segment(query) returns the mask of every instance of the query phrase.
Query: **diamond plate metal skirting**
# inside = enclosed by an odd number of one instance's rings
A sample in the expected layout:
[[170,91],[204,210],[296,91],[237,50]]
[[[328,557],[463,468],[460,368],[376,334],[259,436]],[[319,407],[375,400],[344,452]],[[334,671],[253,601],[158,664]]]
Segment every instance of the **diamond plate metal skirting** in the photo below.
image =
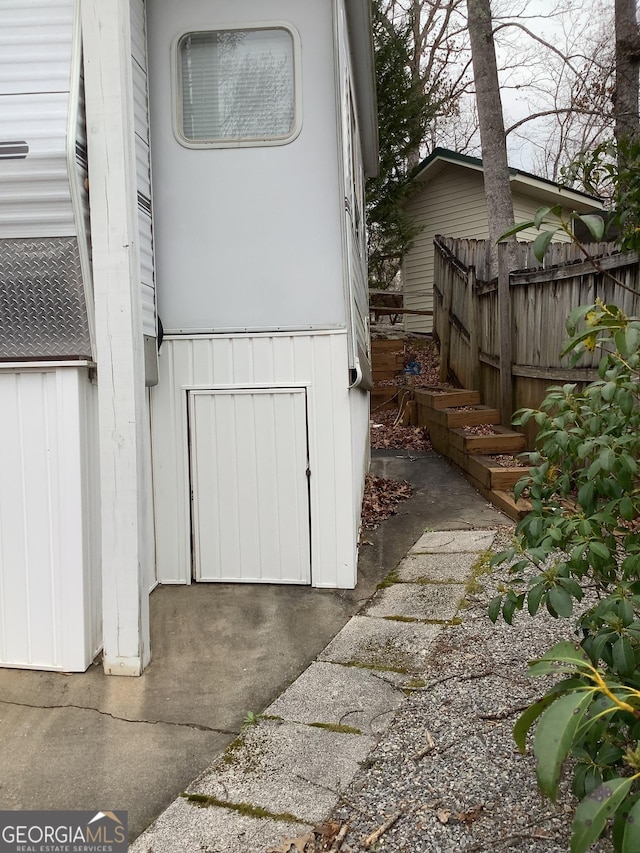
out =
[[47,358],[91,357],[90,338],[77,237],[39,239],[0,239],[0,360]]

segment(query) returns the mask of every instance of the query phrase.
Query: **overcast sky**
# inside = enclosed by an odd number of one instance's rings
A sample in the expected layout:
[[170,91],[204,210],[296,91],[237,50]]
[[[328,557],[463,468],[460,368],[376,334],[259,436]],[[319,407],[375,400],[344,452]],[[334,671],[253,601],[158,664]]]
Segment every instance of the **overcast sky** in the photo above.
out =
[[[497,32],[496,47],[499,68],[510,60],[511,68],[500,75],[505,127],[532,113],[552,106],[553,80],[544,68],[556,59],[552,53],[534,42],[524,33],[513,28]],[[526,9],[523,18],[515,18],[537,35],[563,52],[568,48],[573,53],[579,53],[590,30],[596,28],[613,13],[613,0],[531,0],[517,4],[514,0],[497,0],[493,4],[495,15],[500,16],[501,12]],[[525,124],[519,135],[508,135],[509,164],[530,171],[535,171],[536,144],[548,140],[551,118]],[[533,79],[539,90],[533,94],[527,86]],[[513,88],[520,84],[522,89]]]

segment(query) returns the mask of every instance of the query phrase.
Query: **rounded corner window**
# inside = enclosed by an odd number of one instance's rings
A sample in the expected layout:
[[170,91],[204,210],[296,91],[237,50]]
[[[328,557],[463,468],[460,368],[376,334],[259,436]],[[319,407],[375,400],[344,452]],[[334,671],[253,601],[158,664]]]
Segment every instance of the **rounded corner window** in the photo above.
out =
[[300,46],[298,33],[289,25],[275,23],[267,25],[247,25],[187,32],[175,41],[174,57],[177,74],[177,107],[174,117],[177,140],[186,147],[199,148],[249,147],[287,144],[297,137],[301,129],[300,78]]

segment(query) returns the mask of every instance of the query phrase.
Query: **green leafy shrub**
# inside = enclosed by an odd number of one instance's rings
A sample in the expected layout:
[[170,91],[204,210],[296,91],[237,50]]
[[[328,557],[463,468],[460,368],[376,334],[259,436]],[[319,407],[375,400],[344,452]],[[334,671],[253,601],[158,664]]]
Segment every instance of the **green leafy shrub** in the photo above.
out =
[[601,352],[597,381],[580,390],[573,384],[551,387],[539,410],[524,409],[516,413],[514,423],[523,425],[533,418],[539,426],[535,452],[529,454],[530,473],[516,485],[515,496],[527,493],[533,510],[517,525],[515,545],[494,558],[493,564],[509,562],[511,583],[490,603],[489,614],[493,622],[501,615],[510,625],[515,612],[526,607],[533,617],[543,606],[553,617],[572,617],[575,604],[588,595],[589,604],[577,618],[576,632],[581,642],[558,645],[530,668],[532,675],[560,672],[568,677],[524,713],[514,731],[521,750],[528,730],[539,717],[534,745],[540,789],[555,800],[561,764],[571,755],[574,759],[573,791],[582,801],[575,815],[571,853],[583,853],[612,823],[615,851],[640,851],[640,668],[640,332],[640,321],[626,316],[618,307],[600,302],[572,311],[567,326],[571,338],[564,351],[575,365],[586,353]]
[[640,140],[636,136],[618,141],[605,140],[589,152],[585,152],[570,165],[562,170],[564,182],[570,185],[577,185],[596,196],[610,196],[613,210],[608,220],[618,231],[617,243],[623,251],[637,251],[640,247]]

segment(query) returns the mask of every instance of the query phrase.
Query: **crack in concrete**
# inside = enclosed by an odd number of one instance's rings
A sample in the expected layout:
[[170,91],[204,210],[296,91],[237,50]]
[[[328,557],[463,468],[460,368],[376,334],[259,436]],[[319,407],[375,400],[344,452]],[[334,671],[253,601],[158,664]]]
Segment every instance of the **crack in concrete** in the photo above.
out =
[[47,710],[72,708],[87,711],[92,711],[102,716],[109,717],[117,721],[139,724],[158,725],[164,725],[189,728],[202,731],[235,736],[238,732],[230,730],[206,726],[202,724],[164,720],[131,719],[123,717],[89,706],[83,706],[71,703],[70,704],[46,705],[27,703],[0,699],[0,704],[27,708]]

